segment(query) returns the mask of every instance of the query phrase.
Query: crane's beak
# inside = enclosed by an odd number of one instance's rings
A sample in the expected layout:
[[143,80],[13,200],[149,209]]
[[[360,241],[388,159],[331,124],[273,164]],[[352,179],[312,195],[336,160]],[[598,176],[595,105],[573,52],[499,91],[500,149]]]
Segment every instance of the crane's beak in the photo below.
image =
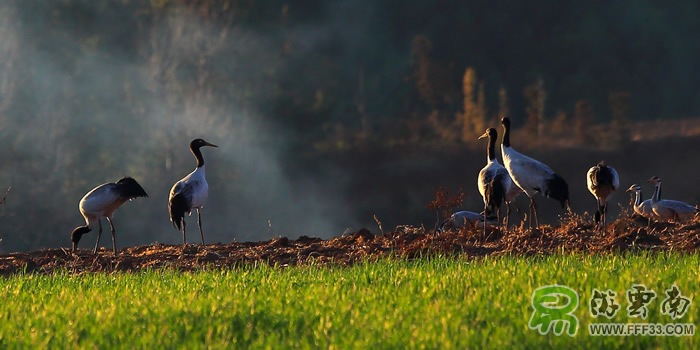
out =
[[478,139],[481,139],[489,137],[489,133],[487,132],[484,133],[484,134],[478,137]]
[[205,142],[205,146],[218,147],[218,146],[205,141],[203,142]]

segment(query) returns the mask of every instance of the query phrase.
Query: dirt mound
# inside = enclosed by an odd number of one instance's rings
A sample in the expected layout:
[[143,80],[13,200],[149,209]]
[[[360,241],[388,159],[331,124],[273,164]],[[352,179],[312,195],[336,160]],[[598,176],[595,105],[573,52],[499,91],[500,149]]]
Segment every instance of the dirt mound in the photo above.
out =
[[417,257],[441,254],[462,255],[468,258],[502,254],[529,255],[565,252],[595,253],[640,250],[694,252],[700,245],[700,218],[684,223],[653,223],[649,226],[644,218],[633,216],[620,219],[611,224],[604,233],[595,231],[590,221],[575,214],[563,219],[562,225],[556,227],[544,226],[537,230],[488,228],[484,236],[483,227],[468,227],[455,231],[447,231],[439,234],[423,228],[401,226],[388,233],[376,235],[364,228],[352,234],[325,240],[303,236],[295,240],[282,237],[267,241],[208,245],[168,245],[158,244],[120,249],[116,256],[109,250],[102,249],[95,256],[89,250],[81,250],[75,254],[66,249],[49,249],[41,251],[0,255],[0,275],[6,275],[22,271],[44,273],[65,270],[75,273],[105,271],[130,271],[151,268],[167,267],[187,271],[203,268],[231,267],[261,263],[280,266],[318,264],[334,264],[345,265],[390,256],[412,259]]

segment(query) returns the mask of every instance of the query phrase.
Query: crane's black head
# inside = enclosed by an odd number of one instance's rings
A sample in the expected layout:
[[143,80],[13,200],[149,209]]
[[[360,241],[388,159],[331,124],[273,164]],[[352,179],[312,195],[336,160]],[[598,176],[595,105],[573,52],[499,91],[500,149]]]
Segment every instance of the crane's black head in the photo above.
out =
[[91,229],[86,225],[87,226],[82,226],[76,227],[73,231],[71,235],[72,246],[72,250],[75,251],[77,250],[77,245],[83,235],[91,231]]
[[625,191],[628,192],[632,192],[641,191],[641,186],[640,186],[637,184],[633,184]]
[[647,181],[650,183],[655,185],[660,184],[661,184],[661,179],[657,176],[653,176]]
[[142,187],[138,183],[136,180],[130,177],[124,177],[117,182],[119,192],[123,198],[128,198],[130,199],[138,197],[148,197],[148,195]]
[[207,142],[207,141],[197,138],[199,139],[194,139],[190,144],[190,149],[193,154],[197,160],[197,166],[198,168],[203,166],[204,165],[204,161],[200,148],[204,146],[217,147],[219,147],[215,145]]
[[483,135],[481,135],[478,139],[486,138],[487,137],[495,140],[497,137],[497,132],[495,128],[488,128]]
[[510,147],[510,129],[511,123],[509,118],[504,116],[501,121],[502,124],[504,128],[504,132],[502,142],[503,146],[508,147]]
[[200,138],[196,139],[195,139],[190,143],[190,147],[192,150],[197,149],[204,146],[217,147],[219,147],[206,141]]
[[509,128],[511,125],[510,119],[508,117],[504,117],[501,119],[501,123],[504,127]]

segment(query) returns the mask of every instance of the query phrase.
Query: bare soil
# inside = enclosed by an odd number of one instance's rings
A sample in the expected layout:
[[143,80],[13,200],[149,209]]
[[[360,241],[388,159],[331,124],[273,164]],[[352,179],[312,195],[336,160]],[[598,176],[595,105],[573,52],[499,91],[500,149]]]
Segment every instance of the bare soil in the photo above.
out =
[[590,254],[632,251],[675,251],[693,253],[700,247],[700,218],[683,223],[647,223],[646,219],[636,216],[623,217],[610,224],[605,232],[597,232],[589,220],[575,214],[564,218],[560,226],[543,226],[539,229],[516,228],[505,230],[498,228],[488,228],[484,237],[483,227],[468,227],[457,230],[449,229],[439,234],[431,229],[400,226],[391,232],[375,235],[365,228],[348,235],[325,240],[303,236],[293,241],[283,237],[261,242],[234,242],[229,244],[193,245],[171,245],[157,244],[120,249],[115,256],[111,250],[102,248],[96,255],[87,249],[73,253],[68,249],[49,249],[31,252],[22,252],[0,255],[0,276],[21,272],[48,273],[65,270],[73,273],[96,272],[131,271],[153,268],[172,268],[184,271],[191,271],[204,268],[223,268],[262,263],[283,267],[291,265],[346,265],[388,257],[413,259],[421,256],[452,255],[471,259],[492,255],[497,256],[506,254],[522,256],[542,255],[566,252]]

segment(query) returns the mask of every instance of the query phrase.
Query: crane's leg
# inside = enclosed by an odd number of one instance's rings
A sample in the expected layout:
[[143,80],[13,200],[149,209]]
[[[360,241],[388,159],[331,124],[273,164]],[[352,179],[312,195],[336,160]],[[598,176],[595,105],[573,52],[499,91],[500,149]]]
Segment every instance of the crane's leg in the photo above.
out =
[[505,223],[505,227],[507,230],[509,225],[510,209],[510,202],[506,202],[506,214]]
[[184,217],[180,220],[182,220],[183,240],[183,245],[185,245],[187,244],[186,237],[186,222],[184,218]]
[[482,238],[485,238],[486,234],[486,223],[488,215],[488,207],[487,203],[484,203],[483,220],[483,231]]
[[508,229],[508,219],[510,219],[510,202],[506,202],[506,216],[505,220],[502,221],[506,224],[506,229]]
[[607,227],[607,203],[604,203],[602,207],[603,211],[602,216],[602,222],[603,224],[602,231],[605,232]]
[[534,216],[533,214],[534,200],[533,198],[529,198],[531,199],[529,207],[529,214],[530,216],[528,222],[528,228],[532,229],[532,221]]
[[536,204],[534,198],[531,198],[531,211],[533,216],[531,216],[530,221],[531,223],[534,217],[535,223],[535,228],[537,229],[539,226],[538,214],[537,213]]
[[500,227],[503,223],[501,222],[500,207],[497,210],[497,220],[498,220],[497,222]]
[[98,235],[93,254],[96,254],[97,252],[98,247],[102,232],[101,219],[102,218],[98,218]]
[[197,208],[198,220],[198,224],[202,241],[202,245],[204,245],[205,244],[204,239],[201,222],[201,215],[200,208]]
[[519,220],[523,220],[524,219],[524,215],[521,212],[517,204],[513,203],[514,207],[515,205],[516,214]]
[[117,254],[115,238],[115,229],[113,225],[113,223],[110,217],[106,217],[110,225],[111,232],[113,247],[113,251],[115,255]]
[[594,222],[594,231],[598,231],[599,230],[600,220],[600,204],[597,198],[596,199],[597,210],[594,214],[594,218],[593,216]]
[[607,223],[607,202],[603,199],[600,204],[601,218],[601,222],[602,226],[601,228],[601,232],[605,232]]

